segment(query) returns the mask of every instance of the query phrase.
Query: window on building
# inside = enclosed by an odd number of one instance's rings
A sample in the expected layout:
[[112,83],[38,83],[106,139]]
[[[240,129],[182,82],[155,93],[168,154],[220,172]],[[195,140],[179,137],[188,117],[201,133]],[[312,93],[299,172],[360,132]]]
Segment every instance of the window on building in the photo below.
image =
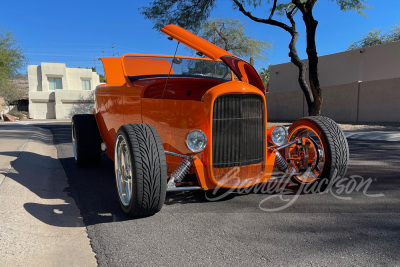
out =
[[61,78],[48,78],[49,84],[49,89],[52,90],[58,89],[62,89],[62,82]]
[[91,90],[91,87],[90,80],[82,80],[82,90]]

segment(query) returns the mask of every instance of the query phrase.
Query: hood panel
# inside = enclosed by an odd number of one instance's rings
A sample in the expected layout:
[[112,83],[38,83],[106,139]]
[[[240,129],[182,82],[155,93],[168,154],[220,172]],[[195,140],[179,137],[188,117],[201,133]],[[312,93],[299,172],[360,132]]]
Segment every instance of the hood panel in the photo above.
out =
[[252,65],[217,46],[190,32],[176,25],[171,24],[162,28],[161,31],[165,34],[182,43],[190,48],[202,53],[203,54],[213,60],[217,60],[220,59],[225,62],[238,77],[242,81],[246,83],[250,84],[260,89],[265,94],[265,89],[263,85],[262,81],[257,72]]
[[235,56],[230,53],[213,44],[190,32],[176,25],[171,24],[162,28],[160,31],[181,43],[197,51],[214,60],[216,60],[224,56]]

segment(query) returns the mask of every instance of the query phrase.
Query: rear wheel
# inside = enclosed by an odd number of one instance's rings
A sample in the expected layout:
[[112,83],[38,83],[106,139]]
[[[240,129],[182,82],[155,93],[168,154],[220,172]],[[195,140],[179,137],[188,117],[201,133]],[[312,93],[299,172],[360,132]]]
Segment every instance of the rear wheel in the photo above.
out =
[[165,201],[167,181],[167,171],[166,160],[163,146],[160,138],[157,132],[152,126],[145,124],[127,124],[120,127],[116,135],[114,157],[115,174],[120,204],[124,212],[128,215],[134,217],[143,217],[152,215],[161,210]]
[[99,163],[101,158],[101,147],[102,139],[99,132],[94,114],[77,114],[72,117],[71,127],[72,129],[72,140],[75,160],[78,166],[84,166],[93,165]]
[[334,185],[340,178],[344,177],[347,169],[349,158],[349,150],[347,140],[343,132],[337,124],[332,120],[326,117],[306,117],[296,121],[289,127],[289,141],[302,139],[302,144],[286,150],[286,157],[290,162],[289,167],[297,174],[292,177],[292,181],[298,184],[305,184],[320,183],[319,188],[323,190],[329,185]]

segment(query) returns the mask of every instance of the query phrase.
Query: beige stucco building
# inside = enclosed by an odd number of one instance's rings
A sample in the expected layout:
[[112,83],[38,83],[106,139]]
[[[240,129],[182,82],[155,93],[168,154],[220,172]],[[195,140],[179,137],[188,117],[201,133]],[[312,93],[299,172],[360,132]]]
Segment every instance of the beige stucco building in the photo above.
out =
[[94,102],[94,90],[100,83],[98,74],[90,69],[72,68],[67,68],[65,64],[61,63],[41,63],[41,65],[28,65],[29,95],[29,116],[33,119],[68,119],[77,113],[92,113]]
[[[319,57],[319,78],[324,99],[322,110],[322,115],[330,117],[336,121],[349,122],[400,122],[400,41],[356,50],[343,52]],[[306,102],[298,84],[298,70],[292,62],[271,66],[269,92],[267,97],[268,111],[268,119],[276,121],[283,120],[294,120],[308,115]],[[303,60],[307,65],[309,61]]]

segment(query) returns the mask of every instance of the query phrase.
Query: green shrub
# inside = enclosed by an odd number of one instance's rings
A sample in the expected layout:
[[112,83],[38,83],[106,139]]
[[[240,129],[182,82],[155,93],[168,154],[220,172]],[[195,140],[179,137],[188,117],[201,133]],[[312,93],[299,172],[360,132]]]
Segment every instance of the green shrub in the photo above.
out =
[[21,120],[23,119],[24,115],[24,113],[20,111],[10,111],[8,114],[19,118]]

